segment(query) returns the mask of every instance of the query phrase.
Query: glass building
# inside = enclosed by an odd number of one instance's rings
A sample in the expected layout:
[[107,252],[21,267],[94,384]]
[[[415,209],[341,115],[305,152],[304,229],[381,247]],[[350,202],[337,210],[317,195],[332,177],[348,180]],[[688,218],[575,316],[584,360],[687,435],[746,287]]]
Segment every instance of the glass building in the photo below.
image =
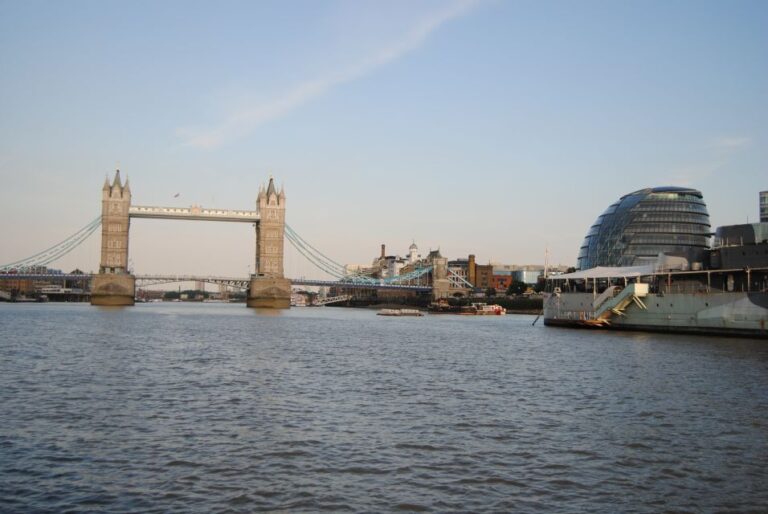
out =
[[768,191],[762,191],[759,193],[760,217],[760,223],[768,222]]
[[640,190],[624,196],[610,206],[597,219],[588,232],[580,249],[577,267],[582,270],[600,266],[628,266],[644,264],[655,261],[660,253],[684,257],[691,262],[701,262],[710,245],[711,230],[707,208],[701,193],[695,189],[675,187],[659,187]]

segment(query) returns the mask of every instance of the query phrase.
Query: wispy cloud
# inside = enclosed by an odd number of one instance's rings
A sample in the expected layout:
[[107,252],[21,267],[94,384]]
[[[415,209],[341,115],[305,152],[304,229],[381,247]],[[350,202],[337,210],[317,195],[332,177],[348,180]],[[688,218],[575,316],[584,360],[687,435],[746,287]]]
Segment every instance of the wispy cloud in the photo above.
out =
[[717,138],[713,141],[713,145],[717,150],[735,151],[741,149],[750,145],[752,141],[751,137],[737,136],[726,136]]
[[669,184],[681,187],[694,187],[699,183],[710,176],[723,165],[719,162],[712,162],[708,163],[696,164],[678,167],[672,170],[669,179]]
[[301,106],[323,95],[335,87],[367,75],[379,68],[398,59],[419,48],[432,33],[451,20],[466,15],[480,0],[458,0],[424,18],[403,35],[364,59],[347,68],[333,71],[315,78],[300,83],[289,89],[283,94],[263,103],[246,105],[225,117],[222,121],[212,126],[200,128],[183,127],[176,130],[177,135],[182,138],[184,145],[207,149],[215,148],[229,140],[238,137],[259,126],[282,117]]
[[680,167],[672,171],[671,177],[671,183],[681,186],[691,187],[722,170],[730,163],[733,156],[747,148],[752,144],[752,138],[744,136],[722,136],[713,139],[709,144],[707,150],[703,153],[707,155],[706,160],[701,162]]

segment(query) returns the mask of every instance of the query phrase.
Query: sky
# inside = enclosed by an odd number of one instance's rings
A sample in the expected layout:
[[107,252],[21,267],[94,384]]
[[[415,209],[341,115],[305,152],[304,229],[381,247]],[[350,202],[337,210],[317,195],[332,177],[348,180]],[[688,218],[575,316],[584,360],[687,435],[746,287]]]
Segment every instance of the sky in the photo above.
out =
[[[370,263],[385,242],[388,254],[404,255],[413,241],[423,254],[434,248],[451,259],[475,254],[479,263],[541,264],[548,248],[551,263],[574,264],[582,239],[597,216],[620,196],[647,187],[670,185],[699,188],[707,202],[713,226],[758,221],[758,195],[768,184],[768,1],[425,1],[66,1],[0,1],[0,265],[32,255],[66,238],[100,215],[101,185],[118,168],[130,178],[134,205],[189,206],[254,209],[258,188],[272,176],[287,192],[287,223],[308,242],[339,263]],[[179,221],[132,220],[129,258],[135,273],[182,273],[244,276],[253,264],[255,236],[250,225]],[[97,270],[100,239],[98,233],[51,267]],[[322,276],[293,250],[286,250],[286,276]]]

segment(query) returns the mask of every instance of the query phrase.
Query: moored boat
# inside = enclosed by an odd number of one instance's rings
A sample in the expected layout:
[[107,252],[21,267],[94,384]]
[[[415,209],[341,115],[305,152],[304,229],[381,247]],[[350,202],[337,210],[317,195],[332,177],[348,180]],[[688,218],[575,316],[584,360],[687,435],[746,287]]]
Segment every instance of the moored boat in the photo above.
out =
[[463,315],[506,315],[506,309],[500,305],[494,304],[489,305],[485,303],[472,303],[471,305],[463,307],[459,313]]
[[[544,301],[544,324],[551,326],[616,329],[768,338],[768,242],[744,247],[714,248],[710,262],[721,264],[718,268],[694,266],[693,270],[685,263],[679,263],[675,270],[659,264],[619,268],[599,267],[548,278]],[[762,265],[750,268],[749,263]]]
[[376,314],[382,316],[410,316],[417,317],[425,315],[420,311],[416,309],[404,309],[382,309]]

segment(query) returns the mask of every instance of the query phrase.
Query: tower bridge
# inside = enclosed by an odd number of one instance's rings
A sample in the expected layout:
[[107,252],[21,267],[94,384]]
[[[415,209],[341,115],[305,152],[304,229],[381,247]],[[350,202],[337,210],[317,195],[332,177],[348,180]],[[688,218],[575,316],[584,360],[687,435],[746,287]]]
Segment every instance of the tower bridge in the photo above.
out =
[[248,307],[289,308],[290,304],[291,284],[283,275],[283,263],[286,197],[284,190],[277,190],[271,177],[266,188],[261,187],[256,198],[256,211],[241,210],[207,209],[197,206],[186,208],[132,205],[132,194],[128,180],[123,183],[118,169],[111,184],[106,179],[102,189],[102,240],[99,273],[93,277],[91,300],[92,305],[134,305],[136,277],[128,271],[130,220],[134,218],[196,220],[251,223],[255,226],[256,238],[254,274],[249,278],[247,303]]
[[[91,304],[96,305],[126,306],[134,304],[137,280],[146,283],[197,281],[228,285],[247,290],[247,305],[251,307],[286,308],[290,306],[291,284],[345,288],[388,289],[418,292],[431,292],[434,298],[445,297],[457,292],[466,293],[473,285],[447,267],[447,259],[440,257],[412,266],[407,273],[385,278],[376,278],[357,273],[350,274],[344,266],[332,260],[306,241],[285,223],[286,197],[284,189],[277,190],[272,179],[258,190],[255,210],[212,209],[194,205],[188,208],[132,205],[132,194],[128,179],[124,184],[117,169],[111,183],[106,178],[102,190],[102,208],[100,216],[62,242],[32,256],[0,267],[0,280],[46,280],[91,278]],[[254,273],[248,277],[209,277],[169,275],[134,275],[128,268],[128,258],[131,220],[140,218],[251,223],[255,228]],[[84,241],[101,226],[101,253],[98,274],[48,274],[46,265],[65,255]],[[284,276],[284,240],[289,241],[300,254],[316,267],[336,280],[295,279],[291,281]]]

